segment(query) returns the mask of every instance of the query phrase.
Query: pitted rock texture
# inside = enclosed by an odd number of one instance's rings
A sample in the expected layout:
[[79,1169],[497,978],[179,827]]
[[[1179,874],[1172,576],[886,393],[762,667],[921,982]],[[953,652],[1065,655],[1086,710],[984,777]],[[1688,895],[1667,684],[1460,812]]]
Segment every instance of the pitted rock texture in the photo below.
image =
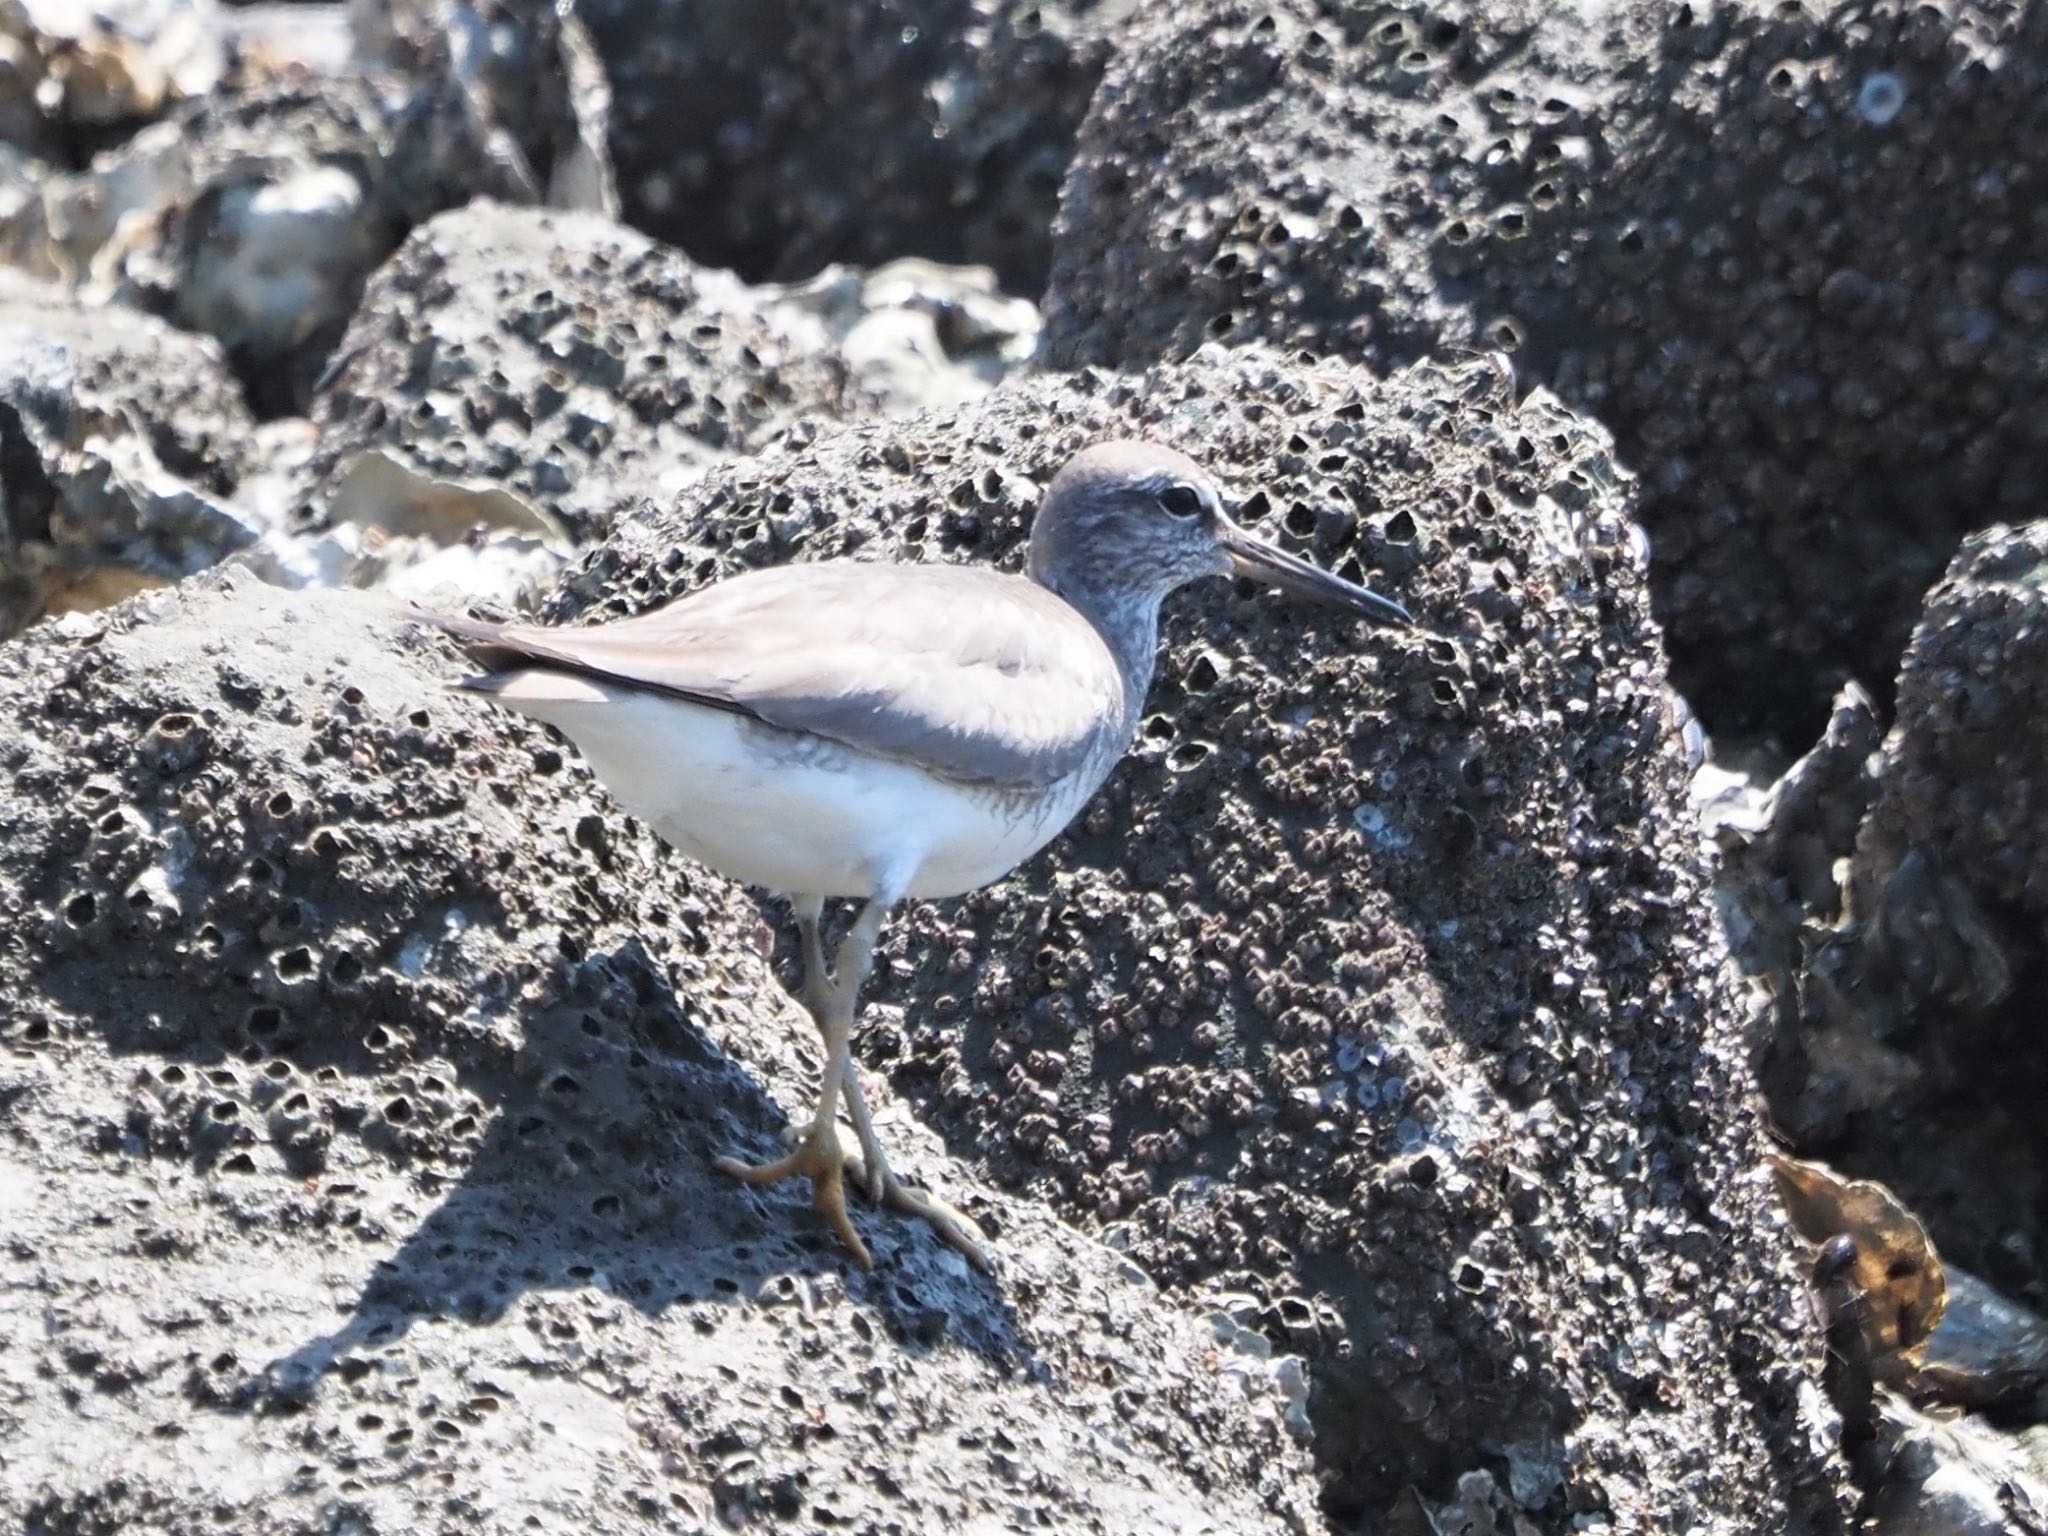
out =
[[1943,869],[1967,883],[1978,901],[2026,924],[2040,940],[2048,941],[2048,795],[2048,619],[2048,522],[1991,528],[1968,539],[1940,585],[1931,593],[1900,673],[1896,717],[1880,763],[1878,799],[1863,827],[1850,878],[1863,906],[1876,903],[1875,886],[1893,873],[1913,847],[1932,853]]
[[[752,449],[805,414],[852,414],[863,400],[836,350],[801,342],[767,321],[746,285],[601,217],[477,203],[426,222],[375,276],[341,345],[313,414],[323,430],[312,473],[330,481],[363,449],[388,446],[428,473],[508,485],[554,513],[575,536],[598,534],[632,501],[673,491],[720,458]],[[317,517],[322,496],[316,487],[308,509]]]
[[904,254],[993,266],[1012,291],[1035,294],[1043,282],[1053,218],[1072,140],[1131,0],[850,0],[821,6],[808,0],[590,0],[578,7],[607,65],[614,94],[612,145],[626,218],[714,265],[732,266],[750,278],[801,279],[834,260],[873,265]]
[[[200,98],[97,158],[89,169],[53,179],[0,223],[12,259],[46,276],[87,279],[123,300],[215,337],[226,347],[248,394],[265,416],[302,409],[309,383],[345,325],[367,275],[396,243],[404,227],[391,195],[391,131],[377,98],[359,79],[294,75]],[[441,206],[457,198],[458,188],[444,183]]]
[[252,423],[219,346],[152,317],[116,307],[83,307],[59,287],[0,272],[0,639],[44,614],[87,601],[87,589],[113,580],[154,585],[204,568],[253,535],[214,499],[232,492],[250,468]]
[[10,1530],[694,1531],[756,1529],[1294,1532],[1317,1523],[1302,1450],[1283,1431],[1268,1364],[1229,1352],[1109,1255],[1025,1200],[996,1206],[889,1109],[887,1135],[916,1170],[1000,1225],[1007,1279],[997,1290],[912,1224],[858,1213],[880,1266],[852,1271],[796,1188],[751,1192],[709,1170],[715,1152],[769,1153],[776,1120],[763,1081],[787,1104],[810,1089],[811,1028],[770,977],[752,903],[654,847],[547,736],[439,690],[460,666],[448,648],[361,599],[277,592],[213,574],[109,611],[92,633],[44,627],[0,649],[0,1284],[0,1521]]
[[2041,159],[2012,151],[2048,132],[2048,9],[2002,3],[1461,5],[1421,12],[1290,0],[1160,0],[1134,25],[1083,126],[1063,200],[1045,309],[1050,362],[1141,364],[1217,339],[1266,341],[1365,358],[1384,368],[1464,343],[1513,349],[1519,371],[1605,423],[1643,484],[1658,610],[1669,631],[1677,684],[1716,728],[1780,727],[1794,747],[1812,738],[1844,673],[1884,688],[1924,594],[1967,528],[2037,509],[2048,486],[2048,230],[2035,215],[2048,186]]
[[1495,1473],[1537,1530],[1560,1531],[1601,1510],[1624,1529],[1744,1532],[1839,1529],[1806,1292],[1763,1180],[1737,1001],[1684,794],[1688,768],[1649,606],[1630,490],[1604,435],[1541,394],[1520,402],[1498,362],[1418,367],[1383,383],[1356,366],[1296,364],[1254,347],[1136,374],[1016,380],[958,412],[862,426],[715,471],[671,507],[630,520],[564,580],[554,616],[624,614],[744,566],[826,555],[1016,562],[1039,488],[1076,448],[1110,435],[1149,434],[1183,447],[1249,495],[1243,516],[1291,548],[1403,599],[1428,627],[1414,636],[1369,632],[1216,583],[1177,597],[1142,744],[1068,834],[1003,884],[948,905],[910,907],[889,933],[858,1051],[994,1178],[1096,1224],[1168,1287],[1251,1295],[1270,1336],[1313,1357],[1316,1430],[1339,1514],[1377,1530],[1410,1482],[1440,1499],[1466,1474]]
[[1850,1128],[1860,1164],[1893,1183],[1928,1223],[1943,1254],[2039,1306],[2048,1251],[2048,1148],[2039,1111],[2048,1087],[2039,1047],[2039,998],[2048,981],[2048,597],[2048,522],[1994,527],[1971,537],[1930,597],[1899,676],[1897,717],[1876,763],[1877,793],[1849,864],[1847,953],[1865,1026],[1909,1054],[1921,1070],[1916,1089]]

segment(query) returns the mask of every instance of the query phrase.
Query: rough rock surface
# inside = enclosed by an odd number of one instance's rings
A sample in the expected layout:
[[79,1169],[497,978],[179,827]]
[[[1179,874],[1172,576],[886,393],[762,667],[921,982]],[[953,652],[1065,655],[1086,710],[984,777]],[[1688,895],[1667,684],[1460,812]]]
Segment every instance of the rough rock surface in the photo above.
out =
[[1606,423],[1643,483],[1657,597],[1680,687],[1715,727],[1777,726],[1807,741],[1844,671],[1884,686],[1924,593],[1967,528],[2037,508],[2048,488],[2048,276],[2048,166],[2011,148],[2048,133],[2048,8],[2000,3],[1455,5],[1420,14],[1292,0],[1159,0],[1132,29],[1082,128],[1063,201],[1045,310],[1051,362],[1146,363],[1220,336],[1346,353],[1386,366],[1462,343],[1513,348],[1521,373]]
[[[540,733],[437,692],[455,658],[360,599],[275,592],[214,573],[83,622],[39,628],[0,653],[0,1277],[0,1524],[42,1534],[153,1530],[692,1531],[762,1528],[1279,1532],[1314,1524],[1303,1451],[1283,1431],[1269,1363],[1236,1353],[1029,1201],[999,1208],[1008,1276],[999,1291],[912,1225],[860,1215],[881,1265],[850,1272],[795,1189],[751,1193],[709,1172],[714,1152],[766,1153],[776,1118],[760,1081],[786,1102],[804,1090],[810,1028],[770,978],[752,905],[615,816],[582,769]],[[893,1126],[915,1170],[996,1215],[960,1169]]]
[[248,466],[251,421],[219,346],[132,310],[80,307],[66,291],[12,274],[0,273],[0,638],[44,614],[98,603],[202,569],[256,535],[221,498],[233,490]]
[[579,6],[608,68],[614,93],[612,146],[628,221],[678,243],[706,263],[734,267],[750,278],[800,279],[833,261],[875,264],[903,254],[992,265],[1014,292],[1037,292],[1046,268],[1049,234],[1073,137],[1130,0],[848,0],[823,6],[808,0],[587,0]]
[[580,24],[547,5],[508,9],[458,0],[401,0],[351,8],[355,34],[338,59],[270,62],[260,38],[237,44],[239,67],[229,82],[63,176],[22,175],[20,190],[0,198],[0,246],[16,264],[155,311],[222,340],[261,415],[302,412],[325,359],[350,319],[367,278],[409,229],[435,213],[477,198],[617,213],[603,138],[605,99],[600,67]]
[[1371,635],[1221,585],[1181,596],[1141,746],[1070,835],[1006,883],[953,904],[912,908],[891,931],[859,1051],[992,1177],[1094,1223],[1169,1287],[1246,1296],[1268,1334],[1313,1357],[1319,1442],[1340,1512],[1375,1530],[1406,1486],[1520,1513],[1548,1532],[1604,1511],[1620,1528],[1741,1532],[1835,1529],[1835,1473],[1815,1386],[1817,1339],[1795,1263],[1763,1181],[1743,1053],[1744,1010],[1730,981],[1685,794],[1688,766],[1648,599],[1629,489],[1604,436],[1542,394],[1520,403],[1496,362],[1412,369],[1385,383],[1336,362],[1305,367],[1250,348],[1132,376],[1015,380],[962,411],[862,426],[714,471],[670,508],[630,520],[564,582],[555,615],[635,610],[740,566],[832,554],[1015,561],[1039,487],[1073,449],[1104,435],[1142,431],[1180,444],[1248,491],[1255,527],[1407,601],[1433,632]]
[[[2039,947],[2048,943],[2048,789],[2048,601],[2048,521],[1997,527],[1969,538],[1927,603],[1899,676],[1896,718],[1879,767],[1877,801],[1863,827],[1851,876],[1852,901],[1869,910],[1883,903],[1880,890],[1916,848],[1933,857],[1943,872],[1965,883],[1977,904],[2018,922]],[[1922,974],[1925,994],[1967,995],[1973,988],[1962,974],[1943,978],[1940,962]]]
[[476,203],[423,224],[373,279],[332,362],[313,413],[323,432],[312,473],[330,483],[366,448],[389,447],[429,474],[508,485],[549,510],[577,537],[597,532],[635,499],[671,493],[717,459],[752,449],[802,415],[849,413],[861,404],[843,359],[828,345],[798,339],[765,318],[755,294],[728,274],[700,268],[676,251],[599,216]]
[[404,230],[387,198],[391,146],[382,109],[361,81],[293,76],[199,99],[101,155],[86,170],[50,179],[0,221],[8,259],[42,275],[80,284],[219,338],[264,414],[294,409],[354,306],[364,279]]
[[2048,523],[1993,527],[1969,538],[1930,598],[1899,675],[1897,717],[1876,765],[1877,793],[1849,864],[1847,950],[1855,992],[1872,1027],[1919,1064],[1917,1088],[1856,1129],[1860,1155],[1905,1195],[1930,1226],[1943,1252],[2038,1305],[2048,1241],[2048,1145],[2040,1117],[2048,1082],[2040,1050],[2038,998],[2048,979],[2048,561]]

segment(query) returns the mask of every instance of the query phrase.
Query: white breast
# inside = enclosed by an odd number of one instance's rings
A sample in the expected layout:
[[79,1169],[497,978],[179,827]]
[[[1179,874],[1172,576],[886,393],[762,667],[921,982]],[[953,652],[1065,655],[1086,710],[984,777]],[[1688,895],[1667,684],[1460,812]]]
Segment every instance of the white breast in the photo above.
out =
[[554,725],[570,738],[620,805],[683,853],[741,881],[787,893],[861,898],[892,887],[907,896],[948,897],[992,883],[1055,837],[1105,778],[1114,758],[1092,764],[1040,794],[1025,795],[963,787],[846,747],[773,730],[739,715],[664,697],[528,673],[506,679],[492,694],[500,702]]

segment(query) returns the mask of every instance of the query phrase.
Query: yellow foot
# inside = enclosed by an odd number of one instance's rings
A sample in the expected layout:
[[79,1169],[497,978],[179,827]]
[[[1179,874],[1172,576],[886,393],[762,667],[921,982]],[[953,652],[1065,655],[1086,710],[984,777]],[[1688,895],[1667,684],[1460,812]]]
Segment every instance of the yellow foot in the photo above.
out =
[[[848,1175],[885,1209],[925,1221],[942,1241],[963,1255],[974,1268],[986,1276],[994,1277],[994,1266],[985,1245],[986,1237],[969,1216],[925,1191],[900,1179],[881,1157],[878,1142],[872,1148],[873,1163],[865,1165],[860,1157],[849,1155],[846,1160]],[[878,1176],[872,1171],[879,1166]]]
[[717,1170],[751,1184],[770,1184],[800,1174],[811,1178],[813,1207],[824,1216],[863,1269],[872,1268],[872,1255],[850,1221],[844,1190],[845,1159],[834,1134],[822,1138],[808,1134],[789,1154],[771,1163],[756,1165],[725,1156],[714,1161]]

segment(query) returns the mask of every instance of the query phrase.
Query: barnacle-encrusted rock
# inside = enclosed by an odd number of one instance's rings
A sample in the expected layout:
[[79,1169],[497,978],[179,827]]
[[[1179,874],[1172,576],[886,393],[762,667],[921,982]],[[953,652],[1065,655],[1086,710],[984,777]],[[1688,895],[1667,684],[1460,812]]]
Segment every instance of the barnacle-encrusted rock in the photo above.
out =
[[837,349],[818,338],[799,337],[764,315],[760,297],[727,273],[702,269],[673,249],[598,216],[475,203],[422,225],[370,284],[314,408],[322,429],[312,510],[366,448],[390,448],[429,473],[502,483],[550,509],[576,536],[598,532],[635,499],[672,493],[715,460],[750,449],[804,414],[851,414],[862,400]]
[[1815,960],[1833,991],[1850,995],[1865,1026],[1918,1064],[1914,1087],[1856,1126],[1860,1161],[1900,1190],[1929,1223],[1943,1251],[2001,1285],[2035,1296],[2048,1239],[2041,1106],[2048,1084],[2039,1041],[2038,997],[2048,966],[2048,579],[2048,521],[1995,527],[1970,537],[1931,596],[1899,673],[1897,716],[1876,765],[1877,793],[1850,860],[1843,940]]
[[1436,1499],[1497,1477],[1500,1501],[1549,1532],[1604,1511],[1619,1525],[1748,1533],[1836,1529],[1812,1317],[1763,1176],[1743,1054],[1744,1007],[1731,984],[1685,793],[1688,763],[1649,605],[1630,490],[1604,435],[1541,393],[1520,402],[1498,360],[1414,368],[1382,384],[1356,366],[1299,365],[1256,347],[1133,375],[1014,380],[963,410],[859,427],[715,470],[671,506],[630,519],[563,584],[556,616],[628,612],[742,566],[832,554],[1015,561],[1039,487],[1075,448],[1109,434],[1149,433],[1183,446],[1250,495],[1242,515],[1282,543],[1403,598],[1427,628],[1391,636],[1216,584],[1181,596],[1140,747],[1070,834],[1007,883],[952,904],[911,909],[888,937],[859,1051],[995,1178],[1097,1224],[1169,1288],[1230,1293],[1272,1338],[1313,1356],[1316,1428],[1338,1506],[1373,1528],[1411,1482]]
[[290,76],[199,99],[99,156],[88,169],[51,179],[0,224],[12,260],[43,275],[82,283],[220,339],[253,397],[268,415],[296,408],[356,302],[363,280],[403,233],[386,193],[390,141],[384,112],[364,83],[355,78]]
[[235,82],[101,154],[88,169],[49,179],[0,213],[0,240],[13,260],[45,275],[88,283],[221,339],[263,414],[300,412],[369,275],[409,229],[435,213],[478,197],[617,212],[603,140],[601,70],[579,21],[549,6],[484,8],[465,0],[404,0],[354,8],[354,52],[327,70],[263,67],[258,44]]
[[2048,8],[1990,3],[1455,5],[1414,14],[1291,0],[1159,0],[1132,29],[1082,128],[1062,205],[1047,299],[1047,352],[1053,363],[1136,363],[1185,354],[1205,339],[1262,339],[1391,364],[1465,343],[1512,348],[1521,374],[1604,421],[1641,479],[1657,600],[1681,688],[1716,726],[1778,725],[1807,740],[1845,670],[1876,689],[1886,683],[1922,595],[1965,530],[2001,515],[2032,515],[2048,491],[2048,265],[2048,166],[2012,149],[2048,132]]
[[804,278],[832,260],[871,265],[906,254],[992,265],[1014,291],[1036,292],[1044,276],[1049,233],[1072,139],[1130,0],[754,0],[587,0],[579,6],[608,68],[614,93],[613,146],[627,218],[710,261],[758,278]]
[[[765,1153],[775,1120],[760,1079],[793,1100],[812,1029],[771,979],[751,904],[619,819],[580,766],[541,733],[438,691],[453,655],[362,599],[275,591],[215,574],[112,610],[90,628],[45,626],[0,649],[0,1334],[0,1523],[10,1530],[699,1530],[759,1527],[1281,1533],[1316,1524],[1303,1450],[1288,1437],[1270,1363],[1233,1350],[1036,1205],[1005,1203],[1000,1292],[912,1224],[860,1215],[881,1267],[852,1272],[794,1189],[760,1195],[712,1173],[714,1152]],[[966,1172],[892,1126],[922,1176],[973,1201]]]
[[246,510],[227,499],[249,467],[251,422],[218,345],[128,309],[82,307],[60,288],[0,272],[0,639],[46,613],[93,607],[204,568],[257,537],[259,530]]
[[[1852,907],[1873,913],[1884,906],[1883,888],[1916,849],[1934,860],[1942,874],[1961,881],[1979,907],[2008,916],[2038,951],[2048,944],[2048,727],[2048,522],[1991,528],[1966,540],[1944,579],[1930,595],[1899,675],[1896,717],[1878,768],[1878,798],[1860,833],[1850,877]],[[1907,964],[1923,998],[1965,1002],[1996,1000],[1969,972],[1930,952]]]

